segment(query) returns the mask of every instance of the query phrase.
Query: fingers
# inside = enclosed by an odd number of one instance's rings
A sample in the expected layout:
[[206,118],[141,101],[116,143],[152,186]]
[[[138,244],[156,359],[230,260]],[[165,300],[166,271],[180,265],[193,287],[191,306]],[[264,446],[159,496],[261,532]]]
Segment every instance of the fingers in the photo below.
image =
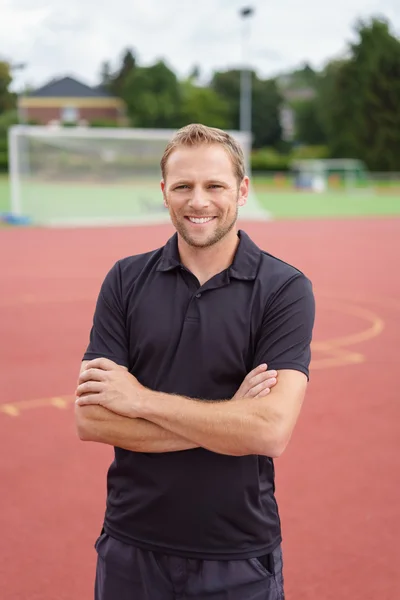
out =
[[272,377],[276,377],[277,372],[274,370],[267,371],[268,366],[267,364],[263,364],[258,366],[254,369],[248,373],[243,382],[248,384],[248,387],[252,387],[254,384],[258,383],[267,376],[268,378]]
[[76,399],[75,403],[80,406],[94,405],[98,405],[102,403],[100,403],[100,398],[99,394],[88,394],[84,396],[78,396]]
[[249,380],[249,389],[253,388],[259,384],[274,379],[275,381],[271,382],[273,386],[276,382],[277,372],[274,370],[269,370],[271,371],[266,371],[258,374],[253,377]]
[[273,378],[265,379],[265,380],[258,384],[254,386],[247,392],[246,397],[251,397],[251,398],[255,397],[267,389],[269,394],[270,388],[271,388],[276,384],[277,380],[275,377]]
[[237,399],[244,398],[253,398],[262,393],[265,395],[270,391],[263,393],[267,388],[268,390],[277,383],[277,371],[273,370],[267,371],[267,364],[263,363],[248,373],[234,397]]
[[78,384],[80,384],[91,380],[92,381],[104,381],[106,376],[104,370],[94,368],[90,368],[80,373],[78,380]]
[[267,370],[267,364],[261,364],[247,374],[242,383],[237,393],[238,397],[244,397],[248,392],[251,388],[251,384],[250,382],[253,378]]
[[274,370],[267,370],[267,364],[261,364],[250,372],[248,374],[244,380],[240,389],[240,397],[255,397],[264,389],[273,387],[277,381],[277,372]]
[[260,398],[268,396],[270,394],[271,388],[267,387],[260,391],[255,397],[256,398]]
[[268,365],[264,363],[258,366],[248,373],[243,382],[243,383],[247,383],[254,377],[261,373],[265,372],[267,369]]
[[87,394],[94,394],[99,393],[103,391],[104,387],[102,383],[98,381],[87,381],[83,383],[82,383],[77,387],[76,392],[76,396],[81,396]]

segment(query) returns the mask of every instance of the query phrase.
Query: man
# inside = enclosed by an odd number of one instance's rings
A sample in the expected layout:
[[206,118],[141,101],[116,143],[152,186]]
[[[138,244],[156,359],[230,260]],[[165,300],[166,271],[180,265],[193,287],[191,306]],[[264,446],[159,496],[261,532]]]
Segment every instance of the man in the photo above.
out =
[[177,233],[161,249],[118,261],[106,276],[99,295],[89,342],[78,381],[76,408],[77,429],[81,439],[114,445],[116,455],[108,473],[108,496],[104,525],[97,542],[96,600],[186,600],[282,600],[283,588],[280,521],[275,496],[273,458],[281,455],[290,440],[306,392],[314,314],[314,298],[310,282],[300,271],[259,249],[243,231],[237,229],[238,208],[245,204],[250,187],[240,146],[225,132],[200,125],[189,125],[178,132],[167,147],[161,162],[163,198]]

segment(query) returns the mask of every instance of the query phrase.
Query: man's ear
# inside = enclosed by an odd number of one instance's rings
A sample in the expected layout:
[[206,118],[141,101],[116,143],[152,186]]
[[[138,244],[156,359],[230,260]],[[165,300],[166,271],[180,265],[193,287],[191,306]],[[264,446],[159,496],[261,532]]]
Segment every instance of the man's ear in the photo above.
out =
[[160,183],[162,194],[163,194],[164,204],[165,207],[168,208],[168,205],[166,197],[166,193],[165,188],[166,188],[164,179],[163,181],[162,179]]
[[248,198],[249,190],[249,177],[245,176],[242,181],[239,187],[238,204],[240,206],[244,206],[246,203]]

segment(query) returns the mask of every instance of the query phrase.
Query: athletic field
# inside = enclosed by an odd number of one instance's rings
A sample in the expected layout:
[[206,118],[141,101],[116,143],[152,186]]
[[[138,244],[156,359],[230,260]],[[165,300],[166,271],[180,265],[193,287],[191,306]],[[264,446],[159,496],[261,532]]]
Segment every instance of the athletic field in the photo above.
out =
[[[73,217],[85,219],[95,215],[100,219],[114,218],[129,219],[145,214],[159,213],[161,198],[158,181],[144,184],[133,192],[132,185],[122,185],[118,186],[51,183],[31,183],[27,185],[25,194],[27,209],[33,209],[35,215],[41,218],[58,220]],[[348,194],[339,190],[320,194],[294,191],[287,187],[280,187],[274,184],[272,178],[262,177],[255,177],[253,189],[260,204],[265,207],[274,219],[331,218],[343,217],[384,216],[400,215],[400,180],[389,185],[379,185],[370,190],[362,190]],[[0,174],[0,215],[11,210],[9,184],[6,176]]]
[[[399,435],[400,397],[397,376],[400,341],[400,220],[398,195],[350,199],[281,192],[275,194],[259,189],[276,221],[241,224],[261,247],[302,269],[313,281],[317,304],[310,386],[298,426],[285,454],[276,461],[277,493],[283,528],[287,600],[393,600],[399,597],[398,541],[400,537],[399,475],[400,471]],[[0,432],[1,446],[0,471],[1,491],[0,598],[15,600],[86,600],[92,598],[95,562],[94,541],[100,530],[105,506],[105,475],[113,454],[110,447],[78,441],[74,428],[73,397],[81,358],[87,343],[96,297],[103,277],[116,259],[163,245],[173,231],[170,225],[81,229],[3,228],[0,232],[1,313],[0,322]],[[6,208],[6,181],[0,178],[0,212]]]

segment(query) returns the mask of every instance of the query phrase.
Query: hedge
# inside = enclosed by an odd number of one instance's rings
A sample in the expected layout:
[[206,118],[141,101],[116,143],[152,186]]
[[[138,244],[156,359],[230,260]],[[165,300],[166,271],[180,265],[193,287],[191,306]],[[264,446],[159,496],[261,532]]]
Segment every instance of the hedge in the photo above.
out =
[[0,172],[7,172],[8,168],[8,152],[3,150],[0,150]]
[[265,172],[288,171],[290,168],[291,156],[280,154],[273,149],[267,149],[254,150],[251,155],[251,168],[252,172]]

